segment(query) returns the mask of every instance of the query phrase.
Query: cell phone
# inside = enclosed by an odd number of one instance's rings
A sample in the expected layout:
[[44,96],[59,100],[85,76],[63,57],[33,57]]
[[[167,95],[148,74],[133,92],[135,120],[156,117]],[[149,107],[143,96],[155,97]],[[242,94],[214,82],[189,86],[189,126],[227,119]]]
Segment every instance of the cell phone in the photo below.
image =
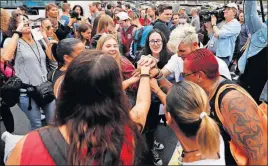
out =
[[30,23],[31,31],[31,32],[33,36],[36,41],[43,39],[43,36],[40,30],[41,24],[41,22],[39,21],[35,21]]

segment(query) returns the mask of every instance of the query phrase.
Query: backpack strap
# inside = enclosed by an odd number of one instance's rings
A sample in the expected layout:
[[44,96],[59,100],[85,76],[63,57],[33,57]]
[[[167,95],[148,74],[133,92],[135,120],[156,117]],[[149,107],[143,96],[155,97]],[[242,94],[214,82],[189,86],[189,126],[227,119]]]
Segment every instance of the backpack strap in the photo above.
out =
[[136,48],[137,50],[140,46],[141,45],[141,41],[142,35],[145,29],[145,27],[141,27],[143,28],[139,31],[141,32],[138,32],[137,44],[137,48]]
[[41,138],[51,157],[57,166],[58,165],[66,165],[67,163],[67,151],[68,145],[57,127],[48,127],[40,129],[38,131]]
[[217,95],[216,93],[215,104],[215,111],[219,119],[223,125],[224,128],[226,126],[225,123],[224,119],[219,108],[220,108],[219,105],[219,97],[225,90],[230,89],[234,89],[238,91],[249,98],[254,102],[258,109],[258,106],[256,102],[254,100],[250,95],[249,93],[248,95],[248,92],[238,85],[234,84],[226,84],[224,85],[219,89]]

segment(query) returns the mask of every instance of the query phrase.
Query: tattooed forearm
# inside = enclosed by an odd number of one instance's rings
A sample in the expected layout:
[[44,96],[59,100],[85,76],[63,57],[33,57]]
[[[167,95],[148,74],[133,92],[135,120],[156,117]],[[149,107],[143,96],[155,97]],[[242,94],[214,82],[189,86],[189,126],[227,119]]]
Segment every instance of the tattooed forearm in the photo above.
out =
[[236,91],[230,91],[224,98],[221,104],[221,111],[224,116],[226,120],[226,127],[228,132],[234,140],[236,142],[242,146],[250,159],[255,161],[259,160],[262,156],[267,154],[267,135],[264,134],[263,129],[259,118],[255,113],[257,106],[247,97]]

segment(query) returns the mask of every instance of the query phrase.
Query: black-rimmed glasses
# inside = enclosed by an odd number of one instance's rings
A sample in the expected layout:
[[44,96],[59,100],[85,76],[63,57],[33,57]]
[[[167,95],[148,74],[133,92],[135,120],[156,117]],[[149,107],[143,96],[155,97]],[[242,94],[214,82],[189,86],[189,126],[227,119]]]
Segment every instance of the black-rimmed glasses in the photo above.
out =
[[162,40],[150,40],[149,43],[151,45],[161,45],[162,44]]
[[195,71],[197,72],[194,72],[187,74],[183,72],[180,73],[180,76],[184,78],[196,73],[200,71]]

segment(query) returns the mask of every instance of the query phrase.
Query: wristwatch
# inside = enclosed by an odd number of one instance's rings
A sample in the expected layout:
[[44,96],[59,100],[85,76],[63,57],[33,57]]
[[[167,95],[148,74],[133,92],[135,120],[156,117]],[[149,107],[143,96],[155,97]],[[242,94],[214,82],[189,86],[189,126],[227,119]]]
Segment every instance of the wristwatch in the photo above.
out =
[[217,26],[216,24],[213,24],[212,27]]

